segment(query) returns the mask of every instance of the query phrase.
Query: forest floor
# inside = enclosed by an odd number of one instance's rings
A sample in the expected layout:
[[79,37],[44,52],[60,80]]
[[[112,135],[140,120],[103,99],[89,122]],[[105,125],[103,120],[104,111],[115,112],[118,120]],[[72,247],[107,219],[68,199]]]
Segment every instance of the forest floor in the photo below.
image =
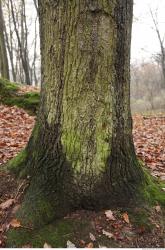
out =
[[[132,211],[130,209],[124,210],[118,209],[98,212],[86,211],[77,211],[64,218],[62,224],[66,221],[68,223],[72,222],[73,227],[71,231],[65,231],[61,225],[58,234],[58,240],[53,237],[49,239],[43,232],[36,233],[32,238],[29,231],[29,238],[16,244],[14,241],[12,246],[25,247],[83,247],[91,248],[98,247],[156,247],[165,247],[165,218],[163,214],[163,208],[158,204],[149,209],[144,207],[141,209],[137,208]],[[4,171],[2,166],[24,148],[28,140],[35,122],[35,117],[27,114],[23,109],[15,107],[9,107],[5,105],[0,105],[0,194],[0,247],[5,247],[7,238],[6,233],[10,227],[16,230],[24,228],[13,216],[14,212],[19,206],[19,200],[26,187],[26,182],[23,180],[16,180],[14,176],[9,173]],[[152,175],[161,180],[165,181],[165,114],[160,113],[155,115],[134,115],[133,120],[134,128],[133,132],[136,151],[139,158],[145,162]],[[39,243],[36,244],[35,237],[39,239]]]

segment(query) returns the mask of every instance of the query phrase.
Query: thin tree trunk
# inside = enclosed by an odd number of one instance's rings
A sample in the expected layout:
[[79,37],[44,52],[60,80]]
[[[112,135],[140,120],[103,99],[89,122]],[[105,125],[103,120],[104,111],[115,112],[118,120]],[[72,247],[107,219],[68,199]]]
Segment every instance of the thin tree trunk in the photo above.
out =
[[35,24],[35,31],[34,46],[34,53],[32,65],[32,79],[34,79],[34,85],[36,86],[38,85],[38,81],[36,71],[36,67],[37,53],[37,25],[38,17],[36,17]]
[[163,46],[164,39],[161,38],[160,31],[158,27],[158,24],[156,18],[155,18],[153,13],[151,9],[150,8],[150,12],[155,28],[155,29],[158,39],[160,46],[160,63],[162,71],[164,85],[163,86],[165,89],[165,53],[164,44]]
[[[16,72],[14,64],[14,56],[13,52],[14,54],[13,39],[13,34],[12,30],[11,25],[9,25],[9,30],[7,33],[7,29],[5,24],[5,35],[7,48],[9,56],[11,68],[12,74],[12,80],[16,82]],[[12,24],[11,23],[11,12],[10,7],[9,0],[5,2],[6,4],[8,15],[8,24]]]
[[22,46],[21,40],[18,29],[17,30],[17,26],[14,12],[14,8],[12,0],[10,0],[11,12],[13,20],[13,22],[15,30],[16,35],[18,42],[19,49],[20,53],[20,57],[21,59],[24,72],[25,76],[25,80],[27,85],[31,85],[31,81],[29,71],[28,61],[27,54],[27,50],[26,52]]
[[37,14],[37,17],[39,15],[38,6],[38,0],[33,0],[34,4]]
[[5,25],[3,16],[2,5],[1,0],[0,1],[0,68],[1,76],[7,79],[9,79],[9,67],[8,63],[7,52],[5,40],[4,25]]

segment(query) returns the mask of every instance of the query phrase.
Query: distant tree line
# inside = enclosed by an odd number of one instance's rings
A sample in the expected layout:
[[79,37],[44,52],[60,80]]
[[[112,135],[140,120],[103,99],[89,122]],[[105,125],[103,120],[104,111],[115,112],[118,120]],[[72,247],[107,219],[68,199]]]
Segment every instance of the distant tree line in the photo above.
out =
[[12,80],[16,82],[20,82],[29,85],[37,85],[40,81],[40,59],[38,23],[38,9],[36,0],[32,1],[22,0],[12,1],[14,0],[0,0],[0,68],[1,76]]
[[131,65],[131,102],[132,110],[135,111],[140,111],[157,110],[161,110],[165,109],[165,93],[164,80],[164,76],[160,64],[155,62],[150,61],[140,64],[135,63]]
[[[0,0],[0,73],[2,77],[18,82],[29,85],[40,85],[40,47],[38,11],[38,0]],[[157,109],[161,109],[165,107],[165,58],[164,37],[162,38],[159,28],[157,16],[157,13],[152,10],[150,10],[154,28],[158,38],[160,46],[160,52],[153,56],[154,62],[152,59],[150,62],[141,64],[131,64],[131,103],[133,111]]]

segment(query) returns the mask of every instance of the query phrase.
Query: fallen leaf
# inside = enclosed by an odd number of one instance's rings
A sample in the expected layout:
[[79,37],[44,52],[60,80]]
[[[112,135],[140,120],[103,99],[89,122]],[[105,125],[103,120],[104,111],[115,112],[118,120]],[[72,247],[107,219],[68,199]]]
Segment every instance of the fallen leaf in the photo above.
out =
[[84,240],[80,240],[80,244],[84,246],[85,245],[85,241]]
[[67,248],[76,248],[75,244],[68,240],[67,243]]
[[20,207],[20,205],[17,205],[13,207],[11,212],[13,216],[16,212],[17,212]]
[[114,235],[111,233],[104,230],[102,230],[102,233],[108,237],[108,238],[112,238]]
[[17,228],[21,227],[21,222],[16,219],[12,219],[10,223],[10,224],[13,228]]
[[87,247],[85,248],[94,248],[94,246],[92,242],[91,242],[85,246]]
[[43,248],[51,248],[53,247],[49,244],[45,242]]
[[129,224],[130,223],[129,218],[127,213],[125,213],[122,215],[125,222]]
[[155,210],[159,213],[161,210],[161,208],[158,204],[155,208]]
[[5,163],[12,158],[17,155],[20,150],[24,148],[28,141],[32,130],[34,125],[35,119],[34,117],[30,116],[22,109],[15,107],[8,107],[4,105],[0,105],[0,139],[1,137],[0,146],[0,165]]
[[24,245],[20,248],[33,248],[31,244],[26,244],[27,245]]
[[105,211],[105,213],[106,217],[110,220],[116,220],[114,216],[112,211],[110,210],[109,210]]
[[0,204],[0,209],[5,210],[12,206],[14,204],[15,200],[13,199],[8,199],[8,200]]
[[5,242],[3,238],[1,239],[0,240],[0,248],[4,248],[5,246]]
[[90,238],[92,241],[96,241],[96,240],[95,236],[91,233],[89,233]]
[[142,234],[146,231],[144,226],[140,226],[142,227],[137,228],[137,233],[141,235]]
[[99,248],[108,248],[105,246],[99,245]]

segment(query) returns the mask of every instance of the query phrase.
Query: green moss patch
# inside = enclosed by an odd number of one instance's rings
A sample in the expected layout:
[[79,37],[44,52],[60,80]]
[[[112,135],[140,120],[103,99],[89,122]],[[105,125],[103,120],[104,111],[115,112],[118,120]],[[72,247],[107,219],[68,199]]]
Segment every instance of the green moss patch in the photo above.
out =
[[20,171],[24,168],[24,164],[27,154],[26,155],[26,151],[25,149],[23,150],[15,157],[8,162],[6,166],[8,170],[15,174],[15,175],[19,175]]
[[129,213],[129,217],[131,222],[134,226],[136,228],[140,230],[145,230],[147,232],[151,232],[154,227],[154,226],[151,222],[150,218],[151,212],[149,208],[141,207],[137,207],[139,208],[132,209],[128,209]]
[[165,183],[161,181],[158,180],[150,175],[147,171],[148,170],[144,170],[145,174],[146,183],[145,183],[144,187],[143,187],[141,192],[142,192],[144,197],[148,204],[153,205],[159,204],[165,207],[165,193],[162,189],[164,186],[165,188]]
[[21,84],[13,83],[12,83],[7,80],[0,78],[0,103],[11,106],[16,106],[24,109],[28,111],[29,111],[30,114],[36,114],[39,104],[40,95],[36,92],[22,93],[18,93],[18,92],[21,88]]
[[0,78],[0,100],[2,100],[6,98],[7,97],[9,97],[15,95],[18,90],[19,90],[20,86],[20,84],[12,83],[5,79]]
[[65,248],[68,240],[72,241],[76,232],[78,225],[76,222],[68,219],[69,220],[64,219],[60,221],[46,226],[38,230],[33,230],[21,228],[9,230],[8,234],[7,235],[7,247],[21,247],[25,245],[29,244],[33,247],[43,248],[45,242],[55,248]]

